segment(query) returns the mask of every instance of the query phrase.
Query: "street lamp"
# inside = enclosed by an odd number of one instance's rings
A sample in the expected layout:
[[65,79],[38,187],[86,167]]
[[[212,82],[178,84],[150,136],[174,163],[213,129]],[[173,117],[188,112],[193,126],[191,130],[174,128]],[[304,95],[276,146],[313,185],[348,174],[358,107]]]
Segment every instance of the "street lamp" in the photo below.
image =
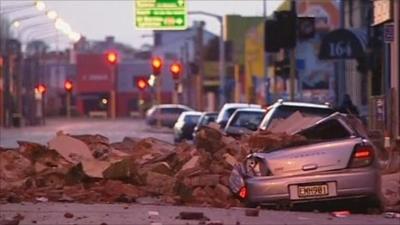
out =
[[42,1],[36,1],[35,3],[35,7],[40,11],[44,11],[46,8],[46,6],[44,2]]
[[223,38],[224,30],[223,16],[201,11],[191,11],[193,12],[189,12],[189,14],[196,15],[200,15],[212,17],[218,20],[218,21],[220,25],[220,30],[219,49],[219,70],[220,88],[220,92],[219,99],[220,107],[225,101],[225,47]]
[[56,11],[52,10],[51,11],[47,11],[46,14],[48,18],[52,20],[56,20],[58,17],[58,15]]
[[20,21],[15,21],[11,23],[11,27],[12,26],[16,28],[20,27],[21,24]]

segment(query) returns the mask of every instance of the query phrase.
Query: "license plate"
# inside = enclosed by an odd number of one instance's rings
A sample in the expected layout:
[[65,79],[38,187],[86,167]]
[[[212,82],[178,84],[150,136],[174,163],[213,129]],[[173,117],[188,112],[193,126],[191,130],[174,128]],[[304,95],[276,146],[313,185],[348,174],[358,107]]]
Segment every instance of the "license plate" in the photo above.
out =
[[303,198],[310,197],[314,197],[325,196],[329,195],[329,191],[328,186],[327,184],[322,184],[320,185],[316,185],[302,186],[298,186],[298,197]]

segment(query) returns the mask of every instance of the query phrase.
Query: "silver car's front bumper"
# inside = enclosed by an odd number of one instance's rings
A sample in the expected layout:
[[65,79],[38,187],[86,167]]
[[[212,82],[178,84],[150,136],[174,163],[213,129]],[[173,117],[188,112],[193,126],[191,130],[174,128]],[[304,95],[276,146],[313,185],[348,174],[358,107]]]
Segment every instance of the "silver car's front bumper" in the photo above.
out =
[[[379,195],[380,189],[380,176],[377,169],[370,167],[371,168],[351,169],[340,171],[333,171],[321,173],[290,176],[282,176],[278,177],[270,176],[249,178],[245,180],[248,192],[247,201],[255,203],[270,203],[287,200],[298,201],[307,201],[320,200],[332,198],[336,199],[353,197]],[[303,198],[299,198],[296,190],[299,185],[313,185],[316,184],[327,184],[329,187],[329,195],[315,198],[311,197]]]

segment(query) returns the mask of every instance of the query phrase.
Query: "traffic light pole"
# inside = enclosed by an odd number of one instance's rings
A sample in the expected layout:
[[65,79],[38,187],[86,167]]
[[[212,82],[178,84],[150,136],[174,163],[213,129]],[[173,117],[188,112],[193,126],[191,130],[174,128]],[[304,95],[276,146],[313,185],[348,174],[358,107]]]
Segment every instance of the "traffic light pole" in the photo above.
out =
[[[157,104],[162,104],[161,97],[162,81],[161,76],[160,74],[157,78],[156,85],[156,94]],[[157,123],[156,123],[159,128],[161,127],[161,121],[158,117],[157,119]],[[158,116],[160,116],[159,114]]]
[[290,58],[290,94],[290,100],[293,101],[295,100],[295,88],[296,70],[296,53],[295,48],[293,48],[289,50]]
[[70,118],[71,116],[71,92],[67,92],[66,95],[66,114],[67,118]]
[[115,119],[116,117],[116,97],[117,85],[117,80],[115,71],[116,69],[116,65],[112,65],[111,70],[111,76],[114,82],[114,84],[110,94],[111,104],[111,119]]

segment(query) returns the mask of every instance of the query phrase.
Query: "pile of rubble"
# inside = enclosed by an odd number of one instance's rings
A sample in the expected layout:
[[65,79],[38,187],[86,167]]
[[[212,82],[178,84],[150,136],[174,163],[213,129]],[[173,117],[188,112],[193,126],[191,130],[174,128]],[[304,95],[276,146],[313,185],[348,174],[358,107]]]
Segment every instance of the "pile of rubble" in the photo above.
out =
[[70,135],[59,132],[56,137],[49,141],[48,146],[26,142],[19,142],[19,149],[0,149],[0,202],[41,201],[54,201],[92,203],[101,202],[109,203],[114,202],[136,202],[142,197],[158,198],[161,203],[180,205],[195,205],[221,207],[241,206],[240,201],[233,195],[228,187],[229,177],[233,167],[240,162],[253,150],[259,151],[288,146],[306,141],[303,137],[261,132],[256,133],[239,140],[224,136],[222,132],[214,124],[200,130],[195,146],[185,143],[174,145],[152,138],[139,139],[133,138],[126,138],[120,143],[110,143],[108,139],[100,135]]

